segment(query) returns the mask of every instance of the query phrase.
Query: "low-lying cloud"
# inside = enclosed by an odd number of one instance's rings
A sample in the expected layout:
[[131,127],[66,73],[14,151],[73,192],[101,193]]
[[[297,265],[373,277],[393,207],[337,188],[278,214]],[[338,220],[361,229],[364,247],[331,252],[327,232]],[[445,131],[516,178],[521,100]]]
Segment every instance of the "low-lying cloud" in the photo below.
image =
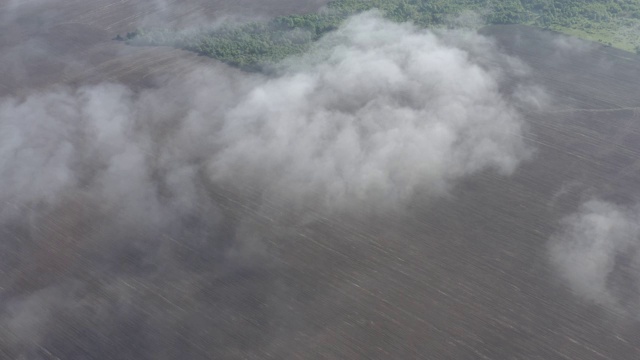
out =
[[561,276],[575,293],[591,301],[617,310],[636,311],[640,305],[640,207],[629,208],[598,200],[592,200],[583,204],[578,212],[563,219],[561,228],[553,237],[550,243],[549,250],[551,261]]

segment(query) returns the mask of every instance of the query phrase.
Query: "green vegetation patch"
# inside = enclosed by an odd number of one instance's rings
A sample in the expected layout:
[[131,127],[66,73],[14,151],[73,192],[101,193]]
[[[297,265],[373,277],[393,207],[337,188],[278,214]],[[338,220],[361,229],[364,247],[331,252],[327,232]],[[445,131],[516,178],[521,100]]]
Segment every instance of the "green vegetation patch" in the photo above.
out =
[[456,24],[461,15],[470,12],[477,14],[478,25],[495,24],[526,24],[554,30],[630,51],[640,52],[640,1],[634,0],[484,0],[334,0],[322,11],[315,13],[279,17],[266,22],[254,22],[242,24],[227,24],[216,28],[181,31],[166,29],[140,29],[127,35],[124,39],[118,35],[118,39],[125,40],[132,45],[152,45],[171,46],[191,51],[214,58],[246,70],[259,71],[289,56],[305,52],[313,42],[326,33],[335,29],[349,16],[368,10],[379,9],[386,18],[399,22],[410,21],[421,27],[438,27]]

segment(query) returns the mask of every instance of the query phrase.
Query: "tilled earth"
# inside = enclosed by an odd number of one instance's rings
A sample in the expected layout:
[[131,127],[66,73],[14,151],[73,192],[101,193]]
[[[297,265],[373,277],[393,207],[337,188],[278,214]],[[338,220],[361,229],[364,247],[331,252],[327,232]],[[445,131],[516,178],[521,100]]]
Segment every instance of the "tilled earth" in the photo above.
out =
[[[1,237],[20,236],[19,250],[2,254],[0,311],[62,279],[72,278],[84,286],[72,289],[89,295],[79,297],[101,304],[120,301],[102,295],[102,282],[108,271],[157,271],[157,275],[124,277],[120,286],[134,299],[125,306],[81,306],[54,315],[55,322],[46,333],[29,344],[14,345],[9,334],[0,331],[0,357],[8,359],[266,359],[367,359],[635,359],[640,357],[640,324],[636,315],[600,307],[574,295],[550,268],[546,245],[561,218],[575,211],[583,200],[592,195],[617,203],[632,203],[640,198],[640,57],[598,45],[576,53],[559,54],[551,33],[518,26],[483,28],[483,33],[495,37],[503,50],[524,60],[532,69],[533,78],[551,94],[553,109],[527,114],[526,140],[537,149],[533,159],[522,164],[513,176],[506,177],[487,171],[459,183],[449,197],[434,200],[416,196],[408,210],[370,218],[317,216],[296,227],[274,222],[257,211],[251,191],[211,186],[208,195],[223,210],[225,223],[217,227],[220,239],[233,239],[241,222],[261,238],[266,250],[250,267],[214,255],[225,243],[204,254],[178,242],[170,248],[182,262],[170,275],[157,268],[142,270],[133,253],[100,267],[87,251],[76,251],[86,232],[96,231],[90,205],[73,201],[42,222],[37,230],[4,228]],[[173,9],[168,2],[39,1],[14,11],[12,3],[5,1],[0,9],[0,94],[20,96],[61,84],[72,86],[110,81],[123,83],[135,89],[155,86],[212,60],[174,49],[130,47],[110,39],[143,23],[164,22],[176,25],[239,13],[263,16],[315,10],[322,2],[270,1],[256,4],[245,1],[182,1]],[[25,250],[34,236],[50,238],[50,245],[37,251]],[[36,254],[29,265],[18,253]],[[63,254],[52,260],[52,248]],[[192,274],[186,284],[180,274]]]

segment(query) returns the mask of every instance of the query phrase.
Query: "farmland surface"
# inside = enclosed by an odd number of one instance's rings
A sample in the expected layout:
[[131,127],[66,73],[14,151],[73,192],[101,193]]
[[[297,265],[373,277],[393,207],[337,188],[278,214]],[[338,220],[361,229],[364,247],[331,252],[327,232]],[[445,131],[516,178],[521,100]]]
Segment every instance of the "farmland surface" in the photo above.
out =
[[[169,274],[121,284],[134,299],[111,314],[94,313],[78,308],[66,309],[47,332],[27,343],[14,344],[11,334],[0,331],[0,358],[12,359],[84,359],[574,359],[635,359],[640,357],[640,321],[637,314],[598,305],[574,294],[549,266],[547,243],[558,228],[560,219],[576,211],[584,199],[594,196],[622,205],[640,201],[640,56],[589,43],[569,48],[558,45],[558,35],[524,26],[494,26],[481,29],[483,34],[495,38],[500,49],[522,60],[531,69],[532,79],[549,94],[550,107],[527,110],[525,140],[536,152],[509,177],[488,170],[459,182],[449,196],[435,199],[417,194],[406,210],[368,217],[317,214],[294,226],[281,219],[264,218],[249,188],[211,186],[207,194],[224,212],[220,238],[233,238],[241,224],[260,239],[264,252],[253,264],[238,266],[228,259],[206,258],[186,244],[169,248],[189,260],[181,271],[199,273],[187,283]],[[185,51],[163,47],[130,47],[111,38],[151,22],[179,24],[237,14],[267,16],[317,10],[322,1],[180,1],[178,7],[151,1],[34,1],[18,7],[11,1],[0,1],[0,95],[19,98],[62,85],[73,87],[110,82],[122,83],[136,91],[160,86],[187,75],[196,67],[211,66],[239,75],[238,70]],[[100,297],[100,284],[107,272],[126,271],[128,258],[110,258],[111,265],[92,266],[101,256],[88,257],[81,239],[102,230],[91,216],[93,205],[79,201],[22,230],[4,224],[0,232],[0,314],[5,322],[17,304],[53,284],[72,278],[97,302],[117,301]],[[74,316],[77,312],[96,319],[123,318],[117,325],[106,327]],[[33,245],[37,235],[51,240],[48,244]],[[629,289],[628,298],[638,298],[638,289]],[[274,203],[273,213],[285,212]],[[35,259],[21,254],[40,254]]]

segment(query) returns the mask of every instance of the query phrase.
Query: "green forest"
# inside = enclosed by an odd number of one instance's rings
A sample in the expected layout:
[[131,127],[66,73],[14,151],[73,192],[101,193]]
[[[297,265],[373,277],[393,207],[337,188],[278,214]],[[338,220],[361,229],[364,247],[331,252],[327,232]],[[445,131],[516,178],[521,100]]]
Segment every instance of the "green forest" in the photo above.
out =
[[258,71],[288,56],[301,53],[324,34],[338,27],[348,17],[357,13],[377,8],[388,19],[399,22],[410,21],[421,27],[430,28],[451,26],[462,15],[471,13],[480,20],[477,25],[504,24],[524,24],[554,30],[630,51],[640,52],[640,1],[636,0],[440,0],[333,0],[323,10],[315,13],[277,17],[269,21],[238,24],[227,24],[211,29],[200,28],[187,31],[168,29],[140,29],[116,38],[132,45],[154,45],[171,46],[196,52],[250,71]]

